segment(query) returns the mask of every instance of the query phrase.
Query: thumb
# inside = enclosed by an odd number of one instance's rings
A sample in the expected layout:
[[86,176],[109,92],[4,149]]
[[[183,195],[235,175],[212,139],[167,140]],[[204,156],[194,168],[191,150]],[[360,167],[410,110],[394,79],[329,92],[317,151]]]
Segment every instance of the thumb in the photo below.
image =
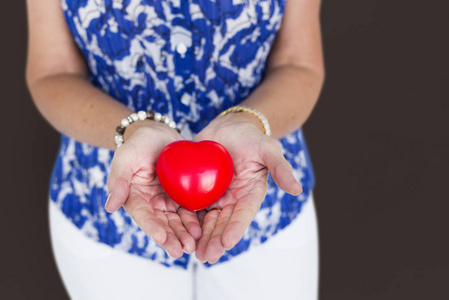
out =
[[133,166],[133,159],[134,155],[127,149],[125,145],[122,145],[115,153],[112,161],[111,168],[107,183],[109,194],[108,198],[105,205],[106,212],[112,213],[121,207],[127,200],[129,195],[129,187],[133,174],[134,174],[132,166]]
[[302,188],[300,184],[296,179],[293,174],[293,170],[292,166],[288,162],[283,155],[281,148],[278,142],[271,138],[271,141],[265,144],[268,145],[262,149],[262,158],[263,162],[270,172],[275,182],[281,189],[290,194],[296,196],[302,193]]

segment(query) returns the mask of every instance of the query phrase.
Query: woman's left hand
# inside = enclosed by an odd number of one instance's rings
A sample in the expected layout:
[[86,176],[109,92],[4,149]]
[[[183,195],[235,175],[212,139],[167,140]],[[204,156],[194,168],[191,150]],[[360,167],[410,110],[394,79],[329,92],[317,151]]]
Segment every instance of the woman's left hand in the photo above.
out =
[[234,163],[234,176],[229,188],[222,198],[205,210],[198,212],[202,228],[202,236],[197,242],[196,257],[203,262],[215,263],[223,255],[224,251],[233,247],[240,241],[260,207],[266,195],[268,174],[270,172],[276,184],[287,193],[297,196],[303,191],[298,181],[294,178],[291,165],[285,160],[278,142],[272,138],[267,136],[261,131],[259,121],[252,114],[241,112],[243,113],[231,113],[225,116],[217,118],[213,121],[196,136],[194,141],[213,140],[223,145],[229,151]]

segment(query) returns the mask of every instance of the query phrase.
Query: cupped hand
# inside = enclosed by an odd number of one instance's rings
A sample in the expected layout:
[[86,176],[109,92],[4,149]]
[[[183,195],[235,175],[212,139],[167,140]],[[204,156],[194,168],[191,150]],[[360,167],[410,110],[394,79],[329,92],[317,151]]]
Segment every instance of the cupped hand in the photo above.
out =
[[218,118],[213,121],[195,137],[195,141],[212,140],[222,144],[228,151],[233,159],[235,171],[233,179],[228,190],[222,198],[204,211],[198,212],[199,219],[202,229],[202,235],[196,245],[196,257],[203,262],[215,263],[223,255],[224,251],[232,248],[240,241],[260,207],[266,195],[268,174],[270,172],[276,184],[287,193],[294,195],[298,195],[303,191],[300,185],[294,177],[291,165],[285,160],[278,142],[272,138],[265,135],[257,125],[258,120],[246,113],[233,113]]
[[187,253],[193,253],[196,248],[196,241],[201,237],[201,230],[196,213],[182,208],[166,195],[157,178],[156,171],[157,158],[164,147],[173,142],[184,139],[176,131],[163,124],[148,120],[139,122],[139,128],[135,130],[115,152],[111,166],[111,170],[107,184],[110,195],[104,208],[109,212],[114,212],[123,205],[124,209],[143,231],[159,245],[166,250],[171,257],[177,258],[183,255],[183,250]]

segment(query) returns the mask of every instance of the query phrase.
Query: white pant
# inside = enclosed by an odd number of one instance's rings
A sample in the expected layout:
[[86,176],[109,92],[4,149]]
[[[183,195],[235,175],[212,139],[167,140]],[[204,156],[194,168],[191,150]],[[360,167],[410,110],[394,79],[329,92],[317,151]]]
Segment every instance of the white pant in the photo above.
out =
[[228,261],[207,269],[192,254],[187,271],[180,268],[168,268],[150,260],[114,249],[109,246],[95,241],[82,234],[62,213],[50,200],[50,229],[53,249],[60,274],[71,299],[78,300],[112,300],[116,299],[135,300],[145,299],[166,300],[235,300],[264,300],[287,299],[318,300],[318,236],[316,214],[313,200],[311,196],[300,214],[293,223],[263,244]]

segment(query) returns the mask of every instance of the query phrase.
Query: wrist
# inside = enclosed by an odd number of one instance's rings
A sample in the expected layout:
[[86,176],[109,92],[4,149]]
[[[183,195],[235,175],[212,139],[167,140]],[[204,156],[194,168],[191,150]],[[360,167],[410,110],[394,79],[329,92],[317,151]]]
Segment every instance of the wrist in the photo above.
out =
[[[120,125],[116,129],[116,133],[115,140],[117,147],[121,146],[126,138],[126,136],[130,137],[140,128],[156,128],[162,124],[165,129],[169,129],[175,131],[179,134],[180,130],[176,128],[176,123],[170,120],[169,117],[156,112],[150,111],[146,112],[144,111],[140,111],[136,113],[133,113],[125,118],[123,118]],[[129,130],[125,129],[129,128]]]
[[[256,125],[255,121],[257,120],[258,122],[257,128],[262,129],[262,131],[265,135],[270,136],[271,134],[271,130],[268,122],[264,115],[257,110],[250,107],[245,106],[241,105],[237,105],[230,108],[222,112],[219,116],[220,117],[226,116],[228,115],[237,114],[245,116],[245,117],[248,122],[250,119],[252,124]],[[247,118],[250,116],[252,118]]]
[[136,126],[130,130],[129,134],[125,134],[124,140],[125,140],[124,144],[133,145],[138,148],[150,148],[154,150],[158,153],[167,145],[175,141],[179,140],[183,140],[183,137],[175,130],[159,122],[150,120],[146,120],[141,122],[143,124],[135,124]]
[[129,125],[126,129],[123,135],[123,139],[125,140],[129,140],[131,136],[133,136],[136,131],[142,131],[146,129],[154,129],[156,125],[157,126],[160,125],[164,125],[159,123],[152,120],[144,120],[139,122],[135,122]]
[[243,112],[235,112],[229,113],[223,116],[220,116],[220,117],[216,119],[219,120],[225,124],[242,124],[251,125],[255,127],[264,134],[264,128],[262,124],[257,118],[250,114],[242,111]]

